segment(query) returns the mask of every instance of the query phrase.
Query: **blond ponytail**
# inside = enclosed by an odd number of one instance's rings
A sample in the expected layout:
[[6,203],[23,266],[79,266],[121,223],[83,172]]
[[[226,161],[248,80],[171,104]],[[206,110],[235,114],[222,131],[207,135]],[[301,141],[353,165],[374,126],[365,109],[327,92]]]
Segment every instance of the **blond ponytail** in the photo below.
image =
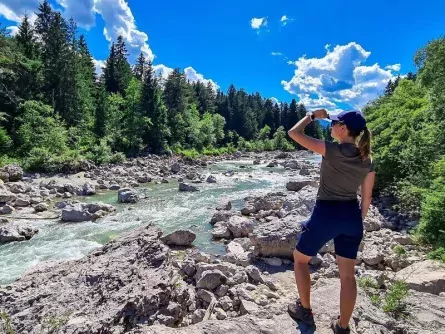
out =
[[372,136],[371,133],[368,128],[365,128],[361,137],[358,144],[359,151],[362,159],[364,160],[370,158],[371,154],[371,140]]

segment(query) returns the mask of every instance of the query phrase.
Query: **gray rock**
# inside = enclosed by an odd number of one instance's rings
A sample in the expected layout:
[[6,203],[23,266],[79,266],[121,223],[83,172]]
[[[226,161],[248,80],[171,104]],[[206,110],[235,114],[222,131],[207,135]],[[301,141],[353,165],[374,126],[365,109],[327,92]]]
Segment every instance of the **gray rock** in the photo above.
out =
[[191,185],[181,182],[179,184],[179,191],[184,192],[195,192],[200,190],[195,186]]
[[310,171],[305,167],[302,167],[299,172],[299,174],[303,176],[307,176],[310,175]]
[[394,241],[402,245],[414,245],[415,243],[414,239],[409,235],[403,234],[397,234],[392,236],[393,240]]
[[1,179],[6,182],[15,182],[20,181],[23,177],[23,172],[22,168],[18,165],[17,164],[13,164],[11,165],[7,165],[0,169],[0,174],[3,175]]
[[228,224],[228,228],[233,236],[233,237],[237,238],[248,237],[249,235],[253,230],[253,225],[254,227],[253,221],[247,218],[238,216],[233,216],[229,218]]
[[250,239],[254,247],[254,256],[270,257],[292,258],[298,238],[302,230],[301,222],[305,221],[307,218],[300,216],[289,215],[282,219],[278,219],[265,223],[256,225],[253,230],[250,236]]
[[48,204],[44,203],[38,203],[35,207],[34,205],[34,210],[36,210],[36,212],[40,212],[47,211],[49,208]]
[[62,208],[62,221],[71,222],[77,222],[90,221],[95,220],[102,217],[107,214],[114,212],[116,210],[114,206],[108,204],[98,203],[74,203],[76,204],[66,205]]
[[26,195],[23,194],[19,194],[16,199],[14,204],[15,204],[16,207],[25,207],[30,205],[31,204],[30,197]]
[[218,286],[215,291],[215,294],[219,297],[224,297],[227,293],[229,289],[230,288],[226,285],[222,284],[223,285]]
[[88,182],[86,182],[83,186],[83,195],[88,196],[94,195],[96,194],[96,190],[94,185],[92,183]]
[[15,182],[17,183],[12,183],[9,188],[9,190],[13,193],[18,194],[22,194],[26,192],[27,190],[27,186],[22,182]]
[[38,229],[26,223],[12,222],[5,225],[0,226],[0,244],[12,242],[17,241],[23,241],[31,239],[37,232],[38,234]]
[[297,192],[307,186],[317,187],[318,185],[316,181],[314,180],[298,180],[294,181],[289,181],[286,185],[286,189],[290,191],[295,191]]
[[258,305],[253,302],[252,302],[245,300],[241,300],[240,309],[240,311],[241,315],[250,314],[257,312],[259,310]]
[[253,162],[253,165],[257,165],[261,164],[261,160],[257,159],[256,158]]
[[12,201],[13,201],[16,199],[16,195],[8,190],[3,184],[0,184],[0,203],[6,203]]
[[180,172],[181,171],[181,167],[179,163],[176,162],[174,163],[170,166],[170,170],[171,172],[176,174]]
[[201,277],[197,282],[196,287],[201,288],[208,290],[213,290],[222,284],[223,284],[227,281],[227,277],[219,270],[215,269],[216,270],[208,270],[203,272]]
[[232,209],[232,205],[231,201],[224,201],[226,202],[223,202],[219,205],[216,207],[217,212],[218,211],[227,211]]
[[73,194],[78,195],[82,195],[83,193],[83,188],[79,187],[80,186],[73,185],[68,183],[63,185],[65,191],[70,193]]
[[226,246],[227,252],[226,256],[225,254],[222,260],[232,263],[245,267],[249,265],[251,263],[253,256],[251,252],[246,252],[240,244],[234,241],[232,241]]
[[219,320],[223,320],[227,318],[227,314],[226,313],[223,309],[219,308],[215,308],[214,312],[217,319]]
[[216,183],[217,181],[215,176],[211,175],[209,175],[206,180],[207,183]]
[[234,212],[226,211],[216,211],[213,215],[211,219],[210,224],[214,225],[215,223],[222,222],[226,222],[230,220],[228,219],[236,214]]
[[246,267],[245,270],[248,275],[254,282],[259,283],[264,283],[264,280],[258,268],[252,265],[250,265]]
[[363,223],[364,229],[368,232],[380,230],[381,226],[381,224],[378,218],[371,216],[368,215],[365,219]]
[[382,262],[384,260],[384,256],[375,245],[371,244],[365,244],[364,250],[362,252],[362,258],[365,263],[371,266],[375,266]]
[[136,203],[139,201],[139,197],[137,193],[134,189],[128,188],[123,188],[118,190],[118,202],[123,203]]
[[227,238],[231,237],[231,233],[227,226],[227,223],[220,223],[222,222],[214,224],[214,227],[211,232],[213,238],[216,239]]
[[425,292],[437,295],[445,291],[445,264],[439,261],[429,260],[415,263],[397,272],[394,279],[405,281],[409,288],[420,292]]
[[194,311],[192,315],[192,324],[196,324],[202,321],[203,320],[206,313],[206,310],[202,309],[198,309]]
[[192,244],[196,237],[196,235],[193,231],[189,230],[177,230],[173,232],[166,235],[161,238],[167,245],[184,246],[189,246]]
[[233,306],[232,301],[229,296],[224,296],[218,300],[218,304],[220,305],[223,310],[227,311]]
[[[11,324],[17,333],[33,332],[42,321],[42,315],[49,314],[55,319],[68,319],[63,328],[68,333],[77,333],[120,332],[120,324],[126,321],[130,324],[137,324],[141,318],[147,319],[160,310],[174,319],[181,309],[177,304],[171,301],[171,290],[167,283],[173,273],[169,263],[169,249],[159,241],[160,230],[151,224],[138,228],[95,251],[79,260],[54,263],[50,265],[43,263],[31,268],[9,287],[0,286],[1,301],[8,300],[7,304],[2,302],[2,308],[11,318]],[[46,296],[39,302],[35,303],[36,296]]]
[[323,257],[319,254],[317,254],[317,255],[311,258],[309,262],[312,265],[319,265],[323,263]]
[[118,190],[120,189],[120,185],[118,184],[113,184],[109,186],[108,189],[111,190]]
[[263,257],[262,260],[266,263],[271,266],[281,266],[283,263],[281,259],[276,257]]
[[198,297],[204,301],[210,304],[215,298],[214,294],[213,293],[208,291],[204,289],[198,289],[197,294]]
[[285,159],[289,157],[289,154],[286,152],[282,152],[280,153],[274,157],[276,158],[274,159]]
[[274,160],[270,162],[265,166],[268,167],[276,167],[278,166],[278,162],[275,160]]
[[6,204],[4,205],[0,205],[0,214],[11,214],[14,210],[15,209],[11,206]]

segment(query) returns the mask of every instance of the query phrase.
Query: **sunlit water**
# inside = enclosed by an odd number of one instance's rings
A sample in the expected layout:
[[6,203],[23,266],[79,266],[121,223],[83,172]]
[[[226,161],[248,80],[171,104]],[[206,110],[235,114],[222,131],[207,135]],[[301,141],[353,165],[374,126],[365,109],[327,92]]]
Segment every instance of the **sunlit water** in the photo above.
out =
[[[198,184],[200,192],[178,192],[178,185],[175,180],[167,184],[151,185],[137,188],[138,192],[145,194],[147,198],[134,205],[124,205],[117,203],[117,192],[113,191],[82,199],[88,202],[103,202],[116,205],[117,213],[95,222],[73,223],[63,223],[55,221],[35,221],[31,223],[39,228],[39,233],[28,241],[11,243],[0,246],[0,284],[10,283],[20,276],[27,268],[42,261],[77,259],[124,233],[151,221],[167,233],[180,228],[188,228],[194,231],[197,236],[194,245],[204,251],[216,254],[224,253],[225,249],[221,243],[212,241],[210,231],[212,227],[209,223],[215,207],[223,201],[231,200],[235,210],[243,207],[245,197],[251,195],[260,195],[272,191],[284,191],[287,180],[300,178],[297,172],[286,170],[282,167],[268,168],[263,165],[254,166],[251,161],[233,161],[214,164],[202,172],[216,176],[217,183],[213,184],[206,183]],[[222,174],[230,169],[236,172],[231,178]],[[318,160],[314,157],[310,156],[311,159]]]

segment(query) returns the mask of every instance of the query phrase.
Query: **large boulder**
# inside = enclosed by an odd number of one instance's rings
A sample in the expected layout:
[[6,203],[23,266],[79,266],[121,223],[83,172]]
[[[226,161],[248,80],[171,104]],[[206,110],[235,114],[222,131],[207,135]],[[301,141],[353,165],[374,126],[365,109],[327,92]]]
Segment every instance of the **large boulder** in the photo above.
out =
[[302,223],[307,218],[297,215],[289,215],[282,219],[275,219],[269,222],[256,225],[250,235],[250,239],[254,247],[254,256],[291,258],[299,236],[302,231],[301,221]]
[[196,237],[196,235],[193,231],[189,230],[177,230],[173,232],[166,235],[161,238],[162,241],[168,245],[183,246],[189,246],[192,244]]
[[227,226],[234,238],[237,238],[248,237],[251,232],[253,231],[253,227],[254,225],[252,220],[245,217],[237,216],[233,216],[229,218],[228,224]]
[[13,201],[16,199],[16,195],[8,190],[3,184],[0,184],[0,203],[4,203],[8,202]]
[[69,222],[78,222],[91,221],[95,220],[115,211],[116,210],[114,206],[108,204],[98,203],[93,203],[89,204],[85,203],[74,203],[76,204],[65,205],[62,209],[62,221]]
[[88,182],[86,182],[83,186],[83,195],[87,196],[91,196],[96,194],[96,190],[94,185],[92,183]]
[[195,186],[187,184],[186,183],[180,182],[179,185],[179,191],[182,192],[195,192],[200,190]]
[[232,241],[226,246],[227,254],[224,255],[223,260],[238,265],[245,267],[249,265],[252,261],[254,255],[250,252],[246,252],[242,246],[242,245],[235,241]]
[[11,214],[14,210],[15,209],[11,206],[7,204],[3,205],[0,205],[0,214]]
[[200,288],[208,290],[213,290],[222,284],[226,283],[227,279],[227,278],[220,270],[214,269],[216,270],[212,270],[204,271],[201,276],[201,277],[197,282],[196,284],[197,288]]
[[170,166],[170,170],[171,172],[176,174],[180,172],[181,171],[181,167],[179,163],[176,162],[174,163]]
[[118,190],[118,202],[123,203],[136,203],[139,201],[139,197],[134,189],[128,188],[123,188]]
[[395,279],[405,281],[408,285],[409,288],[420,292],[425,292],[437,295],[445,291],[445,264],[438,261],[428,260],[416,263],[415,263],[401,270],[396,273]]
[[286,196],[284,193],[279,192],[277,193],[270,193],[265,196],[255,197],[250,197],[246,198],[247,202],[246,207],[241,210],[243,215],[247,215],[252,213],[256,213],[263,210],[263,211],[276,210],[280,209],[284,200],[285,200]]
[[366,243],[362,252],[362,258],[364,262],[368,265],[372,266],[376,266],[384,260],[384,256],[378,246],[374,244],[368,243]]
[[30,197],[26,195],[23,194],[19,194],[16,199],[14,204],[15,204],[16,207],[25,207],[30,205],[31,203]]
[[23,172],[22,168],[18,165],[17,164],[13,164],[11,165],[7,165],[0,169],[0,174],[4,175],[3,176],[3,181],[8,182],[6,181],[13,182],[20,181],[23,177]]
[[229,230],[226,222],[219,222],[214,224],[214,227],[211,232],[212,236],[214,239],[229,238],[231,237],[231,233],[230,230]]
[[38,234],[38,229],[26,223],[12,222],[5,225],[0,226],[0,244],[17,241],[23,241],[31,239],[37,232]]
[[215,176],[211,175],[209,175],[206,180],[207,183],[216,183],[217,181]]
[[9,189],[12,193],[19,194],[24,193],[26,192],[28,187],[22,182],[15,182],[10,185]]
[[298,192],[299,191],[303,188],[307,186],[317,187],[318,185],[317,181],[308,179],[302,179],[304,180],[299,180],[291,181],[287,182],[286,187],[286,189],[290,191],[294,191]]
[[211,219],[210,224],[214,225],[215,224],[219,222],[225,222],[229,221],[230,217],[231,217],[237,214],[236,213],[228,211],[224,211],[220,210],[222,211],[216,211],[213,215]]
[[[172,316],[174,325],[176,315],[184,311],[173,300],[173,289],[169,283],[173,273],[169,256],[169,249],[158,239],[162,232],[151,224],[136,229],[96,250],[79,260],[54,263],[50,265],[40,264],[24,273],[21,278],[8,286],[0,286],[0,303],[4,312],[10,316],[11,325],[17,333],[46,333],[45,324],[41,319],[47,315],[54,319],[66,319],[58,330],[67,333],[123,333],[140,323],[142,318],[146,324],[160,323],[166,316]],[[37,295],[41,297],[40,302],[36,302]]]

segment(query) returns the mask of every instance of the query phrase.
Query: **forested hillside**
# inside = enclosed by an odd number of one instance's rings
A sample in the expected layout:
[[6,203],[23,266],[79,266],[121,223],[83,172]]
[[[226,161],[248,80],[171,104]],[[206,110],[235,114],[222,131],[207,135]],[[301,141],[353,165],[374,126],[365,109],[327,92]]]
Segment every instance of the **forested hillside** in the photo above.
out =
[[[126,46],[121,36],[111,45],[108,58],[102,74],[98,77],[95,72],[95,67],[84,36],[78,34],[74,20],[65,21],[60,12],[53,11],[46,0],[36,10],[37,20],[33,26],[25,16],[15,37],[8,36],[4,28],[0,34],[0,109],[1,113],[0,134],[0,158],[3,164],[13,159],[21,162],[26,169],[50,171],[75,169],[77,162],[86,158],[98,163],[121,160],[125,156],[137,156],[148,152],[161,153],[169,150],[178,151],[190,149],[208,153],[216,153],[237,149],[256,149],[265,150],[294,148],[286,139],[286,130],[306,114],[305,107],[295,101],[278,104],[264,98],[258,93],[250,94],[231,85],[226,93],[215,90],[210,83],[188,82],[180,69],[176,69],[164,80],[155,76],[152,64],[144,59],[142,53],[135,65],[131,66],[127,59]],[[311,135],[322,138],[322,129],[318,124],[314,124],[306,130]]]
[[445,38],[440,38],[429,43],[417,52],[414,58],[418,71],[417,75],[409,74],[404,78],[389,83],[384,95],[369,104],[364,110],[374,137],[373,146],[377,175],[377,189],[383,194],[395,195],[398,209],[420,219],[418,235],[422,241],[436,245],[438,250],[430,256],[441,258],[445,261],[445,172]]

